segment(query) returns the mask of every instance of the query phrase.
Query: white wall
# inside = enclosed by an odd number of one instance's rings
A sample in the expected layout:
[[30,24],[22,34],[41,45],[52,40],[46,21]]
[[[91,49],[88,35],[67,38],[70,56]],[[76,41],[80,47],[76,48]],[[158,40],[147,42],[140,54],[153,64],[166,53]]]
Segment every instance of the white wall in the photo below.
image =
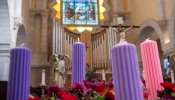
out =
[[9,12],[7,0],[0,0],[0,81],[4,80],[2,81],[8,80],[9,66],[9,59],[10,61],[9,57],[10,43],[10,21]]
[[0,30],[0,44],[3,44],[1,43],[5,44],[9,44],[10,42],[10,26],[9,11],[7,1],[8,0],[0,0],[0,27],[1,25]]

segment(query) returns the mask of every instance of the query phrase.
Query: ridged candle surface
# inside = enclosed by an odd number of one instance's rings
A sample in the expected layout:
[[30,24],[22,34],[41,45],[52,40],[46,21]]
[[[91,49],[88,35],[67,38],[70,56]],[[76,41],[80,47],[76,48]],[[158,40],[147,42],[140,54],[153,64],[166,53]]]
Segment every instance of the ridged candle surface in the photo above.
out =
[[115,100],[143,100],[143,95],[140,82],[139,69],[138,64],[138,60],[136,52],[136,48],[135,45],[127,43],[120,43],[116,45],[111,49],[112,68],[114,84],[115,98]]
[[162,89],[162,87],[160,85],[161,82],[163,82],[163,78],[162,75],[160,62],[159,55],[158,51],[157,44],[155,41],[149,40],[144,41],[146,42],[141,43],[141,50],[143,65],[145,76],[146,87],[148,88],[150,92],[149,99],[156,99],[157,97],[157,90]]
[[23,47],[19,47],[15,48],[11,50],[10,65],[9,81],[8,83],[7,100],[27,100],[28,97],[29,99],[30,85],[30,74],[31,58],[31,50],[28,49]]
[[85,49],[85,44],[80,42],[77,42],[73,44],[72,59],[72,84],[74,84],[76,82],[83,83],[83,81],[85,78],[85,66],[86,62],[85,64],[86,59],[85,52],[86,54]]

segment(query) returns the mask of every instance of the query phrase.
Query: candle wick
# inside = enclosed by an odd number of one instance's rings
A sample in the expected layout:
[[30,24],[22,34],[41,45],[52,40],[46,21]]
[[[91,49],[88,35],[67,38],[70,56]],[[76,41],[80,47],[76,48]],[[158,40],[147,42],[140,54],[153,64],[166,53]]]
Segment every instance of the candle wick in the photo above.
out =
[[150,38],[145,39],[148,40],[150,40]]
[[25,44],[26,43],[21,43],[23,44],[19,45],[23,47]]

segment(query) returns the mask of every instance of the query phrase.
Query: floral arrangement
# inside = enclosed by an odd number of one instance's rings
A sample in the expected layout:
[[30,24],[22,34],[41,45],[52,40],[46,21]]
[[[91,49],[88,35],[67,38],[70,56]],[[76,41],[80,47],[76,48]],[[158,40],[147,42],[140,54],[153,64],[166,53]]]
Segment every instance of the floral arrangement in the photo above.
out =
[[143,87],[142,90],[143,88],[143,92],[144,100],[148,100],[149,94],[149,90],[147,88]]
[[[93,71],[88,71],[86,74],[86,80],[83,81],[84,86],[80,83],[75,83],[70,87],[72,88],[67,89],[61,88],[55,85],[48,86],[46,89],[47,91],[47,95],[46,93],[43,97],[42,95],[42,99],[38,98],[39,97],[34,98],[30,98],[27,100],[114,100],[114,92],[113,85],[112,81],[108,82],[102,81],[96,75],[96,69],[91,70]],[[143,95],[145,99],[146,100],[148,99],[148,95],[149,95],[148,89],[144,88],[143,89]],[[145,82],[144,79],[141,78],[141,79],[143,83]]]
[[166,82],[159,84],[164,87],[164,90],[158,90],[157,92],[157,96],[163,100],[175,100],[175,83]]
[[36,97],[27,99],[28,100],[40,100],[40,98],[39,97]]
[[[72,88],[67,89],[61,88],[55,85],[48,86],[46,89],[47,90],[47,94],[43,95],[41,100],[114,100],[114,91],[112,82],[106,82],[100,81],[100,80],[96,75],[96,71],[95,67],[92,71],[88,71],[86,74],[86,80],[83,81],[84,86],[80,83],[75,83],[70,87]],[[27,100],[40,100],[40,99],[36,97],[37,98],[30,98]]]
[[142,86],[144,100],[148,100],[149,95],[149,91],[146,87],[146,85],[145,81],[143,77],[141,77],[141,82],[142,80],[143,88]]

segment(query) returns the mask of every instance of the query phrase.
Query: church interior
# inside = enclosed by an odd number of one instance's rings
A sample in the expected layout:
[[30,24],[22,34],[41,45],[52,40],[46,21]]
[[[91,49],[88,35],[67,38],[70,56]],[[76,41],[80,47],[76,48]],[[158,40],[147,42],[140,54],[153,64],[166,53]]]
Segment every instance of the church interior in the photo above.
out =
[[[174,79],[175,75],[175,6],[175,0],[0,0],[0,83],[0,100],[159,100],[175,100],[175,95],[169,95],[168,93],[160,96],[157,91],[165,91],[167,87],[172,94],[175,87],[175,83]],[[99,82],[106,84],[103,93],[95,91],[98,93],[98,98],[93,94],[95,90],[91,90],[89,94],[84,92],[81,96],[72,92],[74,84],[78,84],[87,89],[86,83],[88,79],[92,80],[92,76],[97,78],[90,82],[95,85]],[[68,93],[70,97],[66,99],[59,95],[53,97],[53,99],[43,96],[48,93],[48,87],[52,87],[53,85],[65,89],[69,89],[71,86],[72,91]],[[109,99],[107,94],[113,93],[112,97]],[[111,89],[108,82],[112,82],[113,85]],[[147,88],[150,91],[144,92]],[[39,99],[31,99],[36,97]]]

